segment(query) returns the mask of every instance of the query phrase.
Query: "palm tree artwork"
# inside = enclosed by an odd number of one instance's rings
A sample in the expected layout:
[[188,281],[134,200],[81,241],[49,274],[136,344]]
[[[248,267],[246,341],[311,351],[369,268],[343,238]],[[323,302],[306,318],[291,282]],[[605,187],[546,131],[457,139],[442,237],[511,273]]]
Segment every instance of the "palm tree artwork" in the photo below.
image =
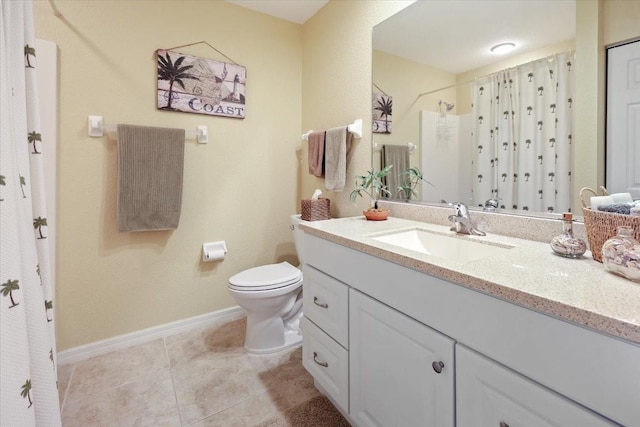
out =
[[374,115],[373,120],[375,124],[383,119],[384,119],[384,127],[381,131],[379,130],[376,132],[380,133],[391,134],[390,124],[391,126],[392,108],[392,97],[387,95],[379,94],[374,93],[374,98],[373,107]]
[[28,399],[29,403],[28,409],[29,408],[33,405],[33,402],[31,398],[30,393],[32,386],[31,379],[27,379],[21,388],[21,396],[24,398]]
[[20,304],[13,299],[13,291],[20,289],[19,282],[18,280],[13,280],[9,279],[8,281],[0,285],[1,289],[0,292],[4,297],[8,296],[11,302],[10,309]]
[[186,58],[183,56],[179,57],[174,63],[167,51],[165,57],[158,55],[158,80],[165,80],[169,81],[169,90],[167,104],[163,109],[173,109],[171,104],[174,98],[173,93],[173,87],[174,83],[178,83],[184,90],[185,87],[183,79],[188,79],[199,80],[199,78],[192,74],[187,73],[187,71],[194,67],[192,65],[180,66]]
[[39,217],[34,219],[33,224],[34,228],[38,230],[39,235],[38,239],[46,239],[47,237],[43,235],[42,231],[42,227],[47,225],[47,219],[45,218]]
[[41,134],[35,131],[33,131],[28,134],[28,142],[33,145],[33,150],[32,154],[41,154],[37,149],[36,142],[41,141],[42,141],[42,137]]
[[26,68],[34,68],[34,67],[30,62],[30,56],[36,57],[36,52],[35,48],[30,46],[27,43],[24,48],[24,53],[26,61]]

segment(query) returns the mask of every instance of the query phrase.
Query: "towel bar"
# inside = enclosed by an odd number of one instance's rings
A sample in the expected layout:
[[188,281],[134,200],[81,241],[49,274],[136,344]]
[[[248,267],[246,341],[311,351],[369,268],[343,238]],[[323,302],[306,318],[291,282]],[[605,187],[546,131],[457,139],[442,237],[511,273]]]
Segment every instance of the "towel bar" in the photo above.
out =
[[[363,119],[356,119],[354,122],[348,125],[347,126],[348,131],[352,133],[354,137],[355,138],[360,139],[362,136]],[[304,140],[308,141],[308,139],[309,135],[314,131],[310,129],[307,133],[303,134],[301,138]]]
[[[408,142],[407,145],[410,154],[413,154],[417,148],[416,145],[410,142]],[[379,146],[377,143],[373,142],[372,145],[374,151],[380,151],[382,148],[382,146]]]
[[[90,115],[88,118],[88,137],[104,137],[105,133],[115,134],[117,130],[117,125],[113,124],[105,123],[102,116]],[[195,129],[185,129],[185,139],[195,139],[199,143],[208,143],[208,126],[200,125]]]

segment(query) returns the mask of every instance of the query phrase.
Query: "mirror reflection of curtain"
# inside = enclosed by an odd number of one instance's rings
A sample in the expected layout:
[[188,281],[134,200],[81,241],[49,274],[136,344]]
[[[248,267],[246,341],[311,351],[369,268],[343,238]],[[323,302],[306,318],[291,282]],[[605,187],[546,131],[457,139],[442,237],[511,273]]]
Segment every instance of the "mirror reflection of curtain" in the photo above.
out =
[[48,251],[48,233],[44,186],[43,157],[51,140],[41,131],[38,105],[37,82],[38,59],[33,21],[32,1],[0,1],[0,116],[0,222],[1,237],[0,242],[0,349],[1,360],[0,399],[0,426],[61,426],[59,400],[56,385],[56,355],[52,289]]
[[473,90],[473,136],[475,149],[473,192],[473,205],[482,206],[487,199],[498,198],[503,208],[537,211],[557,212],[570,211],[572,205],[571,182],[573,159],[572,137],[573,131],[573,107],[574,80],[572,70],[575,63],[575,54],[567,52],[502,71],[476,81]]
[[393,165],[393,167],[384,179],[387,188],[391,195],[387,195],[388,198],[406,197],[400,193],[399,195],[398,189],[405,181],[407,178],[405,171],[410,168],[410,155],[408,145],[391,145],[385,144],[382,148],[381,163],[382,161],[381,169],[389,165]]

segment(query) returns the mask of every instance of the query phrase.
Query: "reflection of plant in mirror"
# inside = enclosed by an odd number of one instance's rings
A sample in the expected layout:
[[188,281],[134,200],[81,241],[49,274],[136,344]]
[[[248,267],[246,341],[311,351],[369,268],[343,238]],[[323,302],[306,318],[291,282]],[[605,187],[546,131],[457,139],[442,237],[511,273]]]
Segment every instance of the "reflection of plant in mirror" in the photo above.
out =
[[411,196],[418,196],[417,192],[415,191],[417,187],[421,182],[425,182],[433,187],[433,184],[426,180],[423,175],[422,171],[417,167],[412,167],[402,172],[405,177],[402,184],[398,187],[397,191],[401,196],[407,200],[411,200]]
[[351,201],[354,205],[358,196],[363,197],[362,192],[370,196],[374,203],[373,209],[378,210],[378,200],[383,195],[391,195],[383,181],[383,178],[388,175],[393,165],[389,165],[381,170],[376,172],[374,168],[369,170],[366,175],[356,176],[356,188],[351,192],[350,197]]

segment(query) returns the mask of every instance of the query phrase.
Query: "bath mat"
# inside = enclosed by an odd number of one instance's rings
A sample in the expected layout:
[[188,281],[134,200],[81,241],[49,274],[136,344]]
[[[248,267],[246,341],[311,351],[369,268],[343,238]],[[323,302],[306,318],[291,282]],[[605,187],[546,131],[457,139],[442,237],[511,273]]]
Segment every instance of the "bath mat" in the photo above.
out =
[[325,396],[317,396],[302,404],[292,408],[287,409],[284,413],[269,419],[257,425],[256,427],[349,427],[350,425],[347,421]]

